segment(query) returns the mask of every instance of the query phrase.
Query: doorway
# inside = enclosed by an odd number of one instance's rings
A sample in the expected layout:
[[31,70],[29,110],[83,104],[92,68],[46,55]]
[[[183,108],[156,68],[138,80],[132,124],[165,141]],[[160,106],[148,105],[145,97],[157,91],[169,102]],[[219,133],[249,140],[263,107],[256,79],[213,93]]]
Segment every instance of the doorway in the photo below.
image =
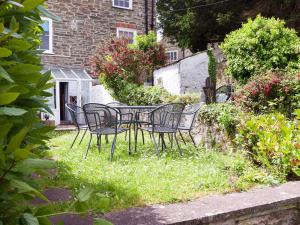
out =
[[67,114],[65,104],[68,103],[68,83],[66,82],[61,82],[59,83],[60,97],[60,119],[61,123],[66,123],[67,119]]

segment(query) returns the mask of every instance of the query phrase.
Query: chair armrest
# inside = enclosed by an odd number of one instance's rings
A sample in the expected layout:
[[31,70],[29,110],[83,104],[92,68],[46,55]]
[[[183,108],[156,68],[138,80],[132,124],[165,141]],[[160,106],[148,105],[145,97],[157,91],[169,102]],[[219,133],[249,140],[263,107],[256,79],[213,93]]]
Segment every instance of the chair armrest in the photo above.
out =
[[133,121],[133,113],[119,113],[120,117],[120,121],[124,120],[123,119],[122,120],[123,116],[128,116],[130,121]]

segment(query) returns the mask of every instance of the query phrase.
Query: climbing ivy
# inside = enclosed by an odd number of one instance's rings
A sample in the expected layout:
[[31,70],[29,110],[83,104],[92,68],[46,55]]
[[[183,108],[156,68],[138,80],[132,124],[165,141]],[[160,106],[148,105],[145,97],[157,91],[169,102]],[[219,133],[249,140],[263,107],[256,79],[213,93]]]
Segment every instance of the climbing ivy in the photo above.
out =
[[209,49],[207,52],[209,58],[208,69],[209,77],[214,81],[216,81],[217,67],[217,62],[213,54],[212,49]]

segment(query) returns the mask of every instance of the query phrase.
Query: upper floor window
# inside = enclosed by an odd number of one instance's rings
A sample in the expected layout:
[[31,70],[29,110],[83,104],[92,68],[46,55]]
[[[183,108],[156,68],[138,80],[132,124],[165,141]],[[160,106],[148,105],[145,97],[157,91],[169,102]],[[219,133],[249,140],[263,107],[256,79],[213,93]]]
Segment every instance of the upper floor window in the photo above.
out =
[[137,31],[133,29],[125,28],[117,28],[117,37],[124,37],[128,39],[130,44],[134,43],[135,38],[137,34]]
[[41,19],[45,22],[41,25],[44,31],[44,33],[41,37],[41,42],[42,40],[41,46],[40,44],[39,49],[44,50],[44,53],[52,53],[53,51],[53,33],[52,24],[52,20],[48,18],[43,18]]
[[167,54],[166,55],[169,62],[173,62],[178,60],[178,51],[169,51],[165,53]]
[[127,9],[132,9],[132,0],[112,0],[112,3],[114,7],[122,8]]

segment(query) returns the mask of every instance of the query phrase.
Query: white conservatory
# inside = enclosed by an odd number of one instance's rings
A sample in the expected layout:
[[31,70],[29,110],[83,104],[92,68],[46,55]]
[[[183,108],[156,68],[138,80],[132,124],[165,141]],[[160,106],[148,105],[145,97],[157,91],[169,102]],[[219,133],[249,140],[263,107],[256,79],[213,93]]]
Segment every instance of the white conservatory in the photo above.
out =
[[65,104],[68,103],[73,103],[81,107],[85,104],[90,102],[91,98],[92,88],[92,79],[85,70],[81,69],[57,68],[45,68],[44,71],[49,71],[50,69],[53,79],[54,87],[49,90],[53,95],[53,96],[49,98],[49,102],[48,103],[54,115],[42,114],[42,119],[51,121],[55,125],[66,124],[70,124],[71,119],[69,114],[66,109]]

